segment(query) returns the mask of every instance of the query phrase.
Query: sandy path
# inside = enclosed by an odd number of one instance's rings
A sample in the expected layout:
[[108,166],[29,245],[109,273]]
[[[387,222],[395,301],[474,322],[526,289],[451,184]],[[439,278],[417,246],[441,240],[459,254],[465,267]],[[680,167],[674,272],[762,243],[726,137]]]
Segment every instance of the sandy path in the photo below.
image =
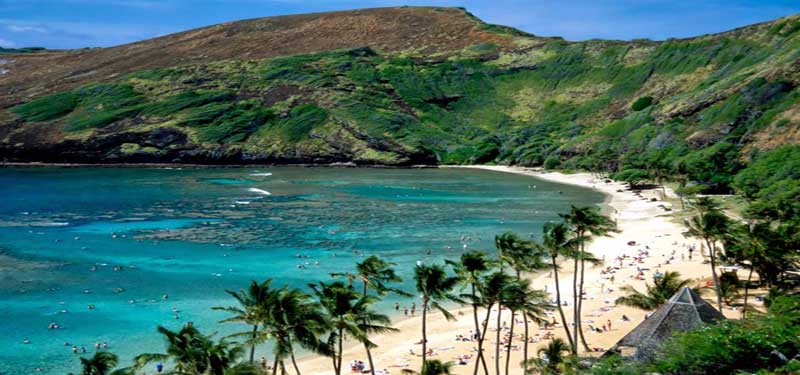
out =
[[[566,174],[503,166],[477,166],[471,167],[501,172],[524,174],[550,181],[592,188],[609,196],[606,202],[611,217],[617,221],[620,232],[610,237],[595,239],[588,249],[605,260],[605,264],[586,270],[586,296],[583,303],[584,331],[589,345],[594,348],[607,349],[644,319],[646,312],[614,305],[613,301],[620,295],[619,287],[627,284],[643,291],[645,281],[634,279],[638,267],[643,268],[646,281],[651,279],[654,272],[679,271],[684,278],[710,279],[710,270],[696,250],[692,261],[688,259],[687,245],[695,243],[700,249],[698,241],[682,237],[683,227],[676,223],[660,205],[680,209],[667,202],[649,200],[661,192],[647,191],[640,196],[626,190],[622,183],[597,181],[588,173]],[[373,350],[373,356],[377,369],[400,375],[403,366],[418,370],[421,363],[419,343],[421,320],[418,316],[397,321],[393,324],[401,332],[374,337],[374,341],[379,347]],[[455,341],[457,334],[468,336],[474,328],[471,308],[456,310],[457,320],[448,322],[438,312],[428,316],[429,342],[437,354],[430,358],[445,361],[456,361],[459,355],[474,355],[475,342]],[[306,357],[299,362],[302,374],[333,374],[330,358]],[[572,301],[571,266],[565,264],[559,275],[563,300]],[[366,361],[366,356],[361,346],[350,343],[350,348],[345,351],[343,373],[350,373],[347,364],[354,360]],[[631,257],[638,256],[640,251],[648,251],[640,264],[627,257],[622,263],[623,268],[615,273],[613,283],[609,276],[600,272],[608,266],[621,264],[615,258],[624,255]],[[550,273],[531,275],[534,287],[553,292],[555,284]],[[490,328],[487,336],[486,351],[491,373],[493,373],[495,336],[496,332]],[[521,351],[511,351],[511,374],[522,374],[520,364],[522,355]],[[545,331],[532,324],[530,334],[538,338],[548,332],[563,337],[562,328]],[[472,374],[473,362],[468,365],[455,367],[455,374]],[[590,332],[588,325],[600,327],[610,321],[611,329],[605,332]],[[535,356],[538,348],[547,344],[547,339],[530,345],[529,356]],[[509,313],[504,311],[500,320],[511,325]],[[726,309],[725,314],[729,317],[739,317],[739,313]],[[514,333],[521,333],[524,327],[517,322]],[[571,321],[571,305],[563,309]],[[490,327],[496,322],[496,310],[492,315]],[[521,347],[521,338],[515,337],[513,341]],[[631,319],[627,322],[621,320],[623,314]],[[713,292],[708,292],[704,296],[711,299]],[[501,368],[506,358],[501,354]],[[629,246],[628,241],[635,241],[636,245]]]

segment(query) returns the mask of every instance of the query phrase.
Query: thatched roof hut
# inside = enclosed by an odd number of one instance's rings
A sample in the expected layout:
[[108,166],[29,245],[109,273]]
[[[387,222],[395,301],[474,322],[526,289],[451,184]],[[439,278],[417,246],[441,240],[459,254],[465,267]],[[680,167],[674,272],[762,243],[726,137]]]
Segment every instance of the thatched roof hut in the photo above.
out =
[[673,296],[667,303],[662,306],[635,328],[616,343],[615,350],[624,347],[636,348],[635,359],[644,359],[652,357],[660,345],[670,337],[676,331],[687,331],[695,329],[702,325],[716,322],[725,318],[722,314],[704,300],[692,289],[685,287]]

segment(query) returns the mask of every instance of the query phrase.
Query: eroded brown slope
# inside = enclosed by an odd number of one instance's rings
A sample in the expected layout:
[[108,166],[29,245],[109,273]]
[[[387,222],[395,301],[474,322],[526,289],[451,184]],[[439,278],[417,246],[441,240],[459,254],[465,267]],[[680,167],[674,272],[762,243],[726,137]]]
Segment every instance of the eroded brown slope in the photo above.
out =
[[470,46],[482,43],[492,43],[504,50],[512,47],[512,37],[485,30],[484,24],[460,8],[400,7],[269,17],[220,24],[117,47],[84,49],[71,51],[13,55],[4,55],[6,74],[0,76],[0,109],[42,94],[71,88],[91,82],[104,81],[137,70],[227,59],[256,59],[305,53],[367,46],[384,53],[415,52],[417,56],[442,57]]

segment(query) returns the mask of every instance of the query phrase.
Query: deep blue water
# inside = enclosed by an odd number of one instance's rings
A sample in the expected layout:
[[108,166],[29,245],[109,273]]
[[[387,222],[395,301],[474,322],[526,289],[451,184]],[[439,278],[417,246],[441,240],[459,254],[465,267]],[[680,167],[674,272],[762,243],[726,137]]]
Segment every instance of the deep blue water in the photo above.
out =
[[[160,324],[174,329],[190,320],[203,331],[225,335],[243,327],[215,323],[225,315],[210,308],[233,303],[224,290],[244,288],[251,279],[274,278],[274,285],[288,284],[299,287],[349,269],[362,258],[376,253],[393,261],[407,279],[416,261],[435,262],[459,257],[464,248],[493,251],[493,236],[509,229],[525,236],[538,235],[544,222],[554,220],[572,204],[601,204],[603,195],[581,188],[554,184],[528,177],[479,170],[445,169],[344,169],[276,167],[212,169],[40,168],[0,169],[0,352],[0,374],[29,374],[39,367],[44,374],[63,374],[78,371],[78,356],[72,353],[71,345],[84,346],[90,356],[96,342],[107,342],[125,366],[136,353],[162,351],[162,340],[154,329]],[[388,311],[395,301],[391,298],[380,305]],[[50,322],[60,325],[60,329],[47,329]],[[406,280],[405,288],[411,290],[411,280]]]

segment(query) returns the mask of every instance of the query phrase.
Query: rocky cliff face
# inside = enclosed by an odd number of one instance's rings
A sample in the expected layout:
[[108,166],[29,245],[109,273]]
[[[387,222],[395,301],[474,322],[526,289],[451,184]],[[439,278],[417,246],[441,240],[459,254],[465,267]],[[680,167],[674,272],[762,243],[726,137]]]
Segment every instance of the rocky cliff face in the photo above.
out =
[[248,20],[208,27],[114,48],[2,55],[0,86],[0,158],[5,162],[162,163],[242,164],[251,163],[344,163],[393,165],[493,162],[618,170],[663,161],[671,168],[704,181],[712,179],[692,170],[731,176],[756,155],[800,141],[798,126],[800,109],[800,18],[795,16],[714,35],[667,41],[605,41],[569,42],[556,38],[541,38],[504,27],[485,24],[460,8],[385,8]]

